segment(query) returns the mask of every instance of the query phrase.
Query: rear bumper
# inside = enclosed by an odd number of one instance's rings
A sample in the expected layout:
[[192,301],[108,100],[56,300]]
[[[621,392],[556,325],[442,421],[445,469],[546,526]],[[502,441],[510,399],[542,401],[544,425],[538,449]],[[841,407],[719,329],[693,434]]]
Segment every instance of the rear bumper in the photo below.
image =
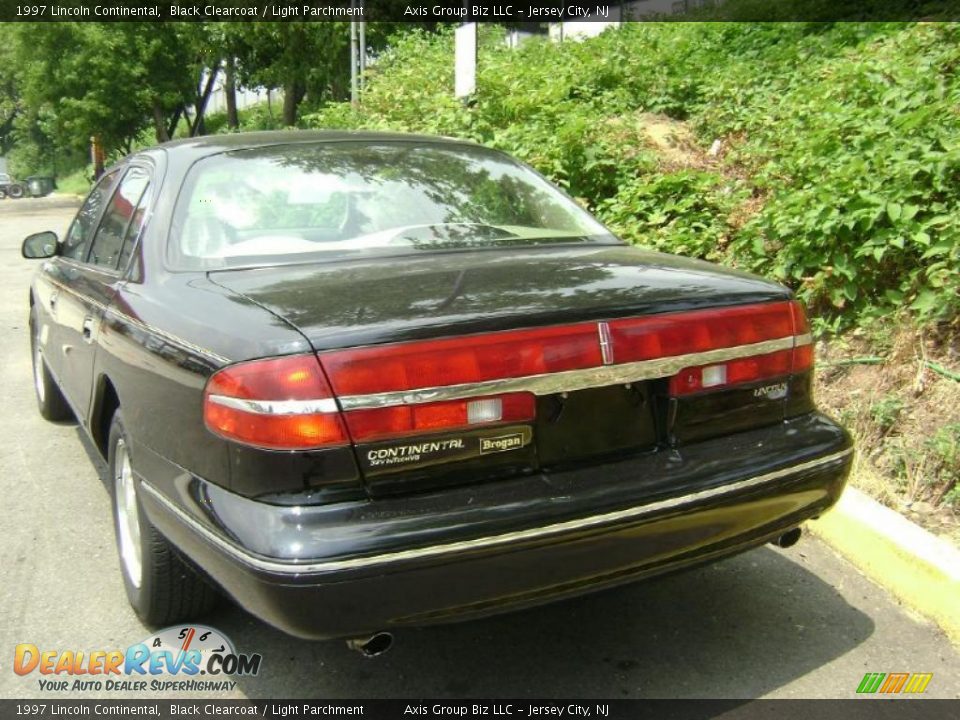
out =
[[315,638],[361,635],[371,631],[479,617],[571,596],[723,557],[759,545],[829,508],[839,498],[852,462],[852,450],[847,433],[823,416],[814,414],[772,427],[611,463],[417,496],[329,506],[293,507],[269,505],[238,496],[195,478],[184,477],[166,493],[148,479],[141,484],[144,508],[160,531],[252,613],[294,635]]

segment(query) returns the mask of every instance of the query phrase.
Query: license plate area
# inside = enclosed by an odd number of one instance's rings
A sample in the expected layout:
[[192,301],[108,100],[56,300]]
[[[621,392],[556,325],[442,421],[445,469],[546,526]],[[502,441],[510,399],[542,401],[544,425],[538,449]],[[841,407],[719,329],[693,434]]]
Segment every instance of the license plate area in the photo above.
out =
[[606,455],[613,455],[650,449],[657,445],[657,432],[651,392],[649,383],[635,383],[628,386],[621,385],[589,389],[538,398],[536,433],[537,451],[541,466],[547,468]]

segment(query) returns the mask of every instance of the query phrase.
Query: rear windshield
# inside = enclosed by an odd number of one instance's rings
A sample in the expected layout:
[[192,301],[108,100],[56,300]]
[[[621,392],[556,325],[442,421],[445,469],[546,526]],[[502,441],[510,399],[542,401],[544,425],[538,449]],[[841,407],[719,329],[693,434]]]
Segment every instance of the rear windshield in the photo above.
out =
[[168,249],[171,266],[181,269],[210,269],[317,260],[347,254],[378,255],[441,249],[580,242],[618,243],[601,224],[532,170],[500,153],[482,147],[402,142],[378,143],[339,142],[265,147],[220,154],[198,161],[189,172],[177,204]]

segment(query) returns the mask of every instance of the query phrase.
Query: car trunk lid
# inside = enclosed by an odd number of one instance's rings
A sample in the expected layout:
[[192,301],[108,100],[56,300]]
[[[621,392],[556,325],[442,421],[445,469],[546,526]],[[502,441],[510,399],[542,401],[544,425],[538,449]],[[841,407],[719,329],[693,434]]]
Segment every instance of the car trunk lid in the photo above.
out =
[[[371,494],[414,492],[448,484],[487,481],[520,473],[542,472],[623,454],[649,452],[677,440],[671,424],[678,415],[670,378],[701,360],[723,359],[715,345],[743,344],[733,335],[715,342],[701,332],[716,307],[780,308],[750,321],[762,324],[780,317],[779,328],[757,336],[760,343],[778,341],[777,353],[791,345],[794,332],[782,324],[788,292],[773,283],[700,262],[619,246],[576,247],[433,253],[387,261],[379,259],[213,272],[210,279],[262,306],[302,332],[314,346],[350,429],[357,461]],[[782,402],[753,395],[752,422],[772,422],[782,418]],[[662,329],[651,332],[650,318],[663,318]],[[653,336],[672,347],[652,347]],[[664,362],[664,357],[685,356],[689,360]]]

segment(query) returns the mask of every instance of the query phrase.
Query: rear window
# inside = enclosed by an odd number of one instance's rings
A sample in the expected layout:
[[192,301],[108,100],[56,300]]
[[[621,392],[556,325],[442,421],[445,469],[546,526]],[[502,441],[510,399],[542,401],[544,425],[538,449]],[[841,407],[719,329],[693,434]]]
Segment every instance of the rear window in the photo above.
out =
[[339,142],[266,147],[220,154],[198,161],[189,172],[176,208],[168,247],[170,264],[178,269],[210,269],[305,261],[349,254],[396,254],[436,249],[573,242],[618,243],[601,224],[532,170],[498,152],[481,147],[400,142],[378,144]]

